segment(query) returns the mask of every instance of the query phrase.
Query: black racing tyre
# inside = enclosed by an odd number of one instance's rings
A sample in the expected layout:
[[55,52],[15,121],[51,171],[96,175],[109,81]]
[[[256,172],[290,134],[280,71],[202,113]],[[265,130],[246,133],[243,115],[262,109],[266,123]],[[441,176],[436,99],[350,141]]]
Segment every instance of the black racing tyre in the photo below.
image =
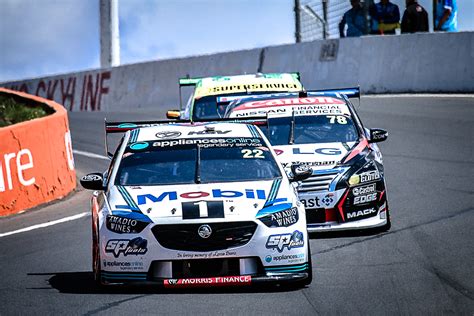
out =
[[99,244],[98,229],[98,225],[93,223],[92,226],[92,264],[93,274],[94,280],[97,285],[102,285],[101,280],[101,272]]
[[310,284],[311,284],[313,278],[312,267],[311,249],[310,248],[309,237],[307,238],[308,248],[308,271],[307,269],[308,276],[306,279],[302,280],[292,283],[291,287],[300,288],[302,288]]
[[391,227],[391,223],[390,214],[389,210],[387,209],[386,213],[387,219],[387,223],[384,225],[380,227],[380,232],[385,232],[389,231]]
[[311,250],[310,245],[309,238],[307,239],[308,245],[308,278],[304,280],[303,285],[305,286],[311,284],[313,277],[312,265]]

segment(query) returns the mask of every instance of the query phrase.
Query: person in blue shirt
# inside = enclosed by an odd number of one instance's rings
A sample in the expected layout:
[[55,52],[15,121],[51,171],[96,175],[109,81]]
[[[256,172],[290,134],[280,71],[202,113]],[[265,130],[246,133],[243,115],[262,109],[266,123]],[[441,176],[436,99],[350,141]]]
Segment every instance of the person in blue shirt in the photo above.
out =
[[457,7],[456,0],[437,0],[436,6],[435,27],[434,26],[435,31],[457,32]]
[[399,28],[400,14],[399,9],[397,5],[392,3],[388,0],[381,0],[380,2],[375,4],[371,6],[370,13],[372,20],[372,29],[371,34],[395,34],[395,29]]
[[[339,25],[339,32],[341,38],[346,37],[358,37],[367,34],[366,21],[364,11],[361,5],[360,0],[350,0],[352,7],[351,9],[344,13],[343,17]],[[347,33],[345,36],[344,29],[347,23]]]

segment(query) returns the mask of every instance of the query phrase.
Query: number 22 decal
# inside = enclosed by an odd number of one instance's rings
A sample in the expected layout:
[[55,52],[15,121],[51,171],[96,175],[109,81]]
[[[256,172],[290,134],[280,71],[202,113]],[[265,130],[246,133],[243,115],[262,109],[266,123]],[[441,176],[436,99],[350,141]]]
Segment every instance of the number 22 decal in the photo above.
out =
[[240,152],[243,153],[243,158],[265,158],[263,154],[263,151],[258,149],[254,149],[252,150],[248,149],[244,149]]

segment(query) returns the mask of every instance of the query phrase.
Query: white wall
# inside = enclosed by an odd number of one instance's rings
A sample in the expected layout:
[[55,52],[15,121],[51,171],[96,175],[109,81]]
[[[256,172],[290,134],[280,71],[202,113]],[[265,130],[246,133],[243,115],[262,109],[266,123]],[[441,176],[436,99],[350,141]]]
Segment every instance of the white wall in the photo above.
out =
[[226,75],[244,73],[254,73],[260,69],[264,72],[287,72],[300,71],[303,83],[307,89],[334,88],[350,87],[360,85],[362,93],[435,92],[474,92],[474,32],[458,33],[418,34],[394,36],[370,36],[359,38],[347,38],[338,40],[338,49],[337,58],[332,61],[320,61],[321,47],[329,42],[319,41],[249,50],[178,59],[163,60],[90,71],[2,84],[2,86],[53,99],[72,111],[125,111],[161,107],[175,107],[178,103],[178,78],[188,75],[197,76]]

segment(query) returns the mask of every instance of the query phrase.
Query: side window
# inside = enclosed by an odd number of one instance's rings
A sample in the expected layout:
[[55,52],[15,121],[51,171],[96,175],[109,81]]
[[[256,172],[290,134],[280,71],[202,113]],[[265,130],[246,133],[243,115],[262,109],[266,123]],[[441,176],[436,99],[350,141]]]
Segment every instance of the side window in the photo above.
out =
[[109,176],[111,173],[117,160],[118,154],[119,151],[123,143],[124,137],[122,137],[115,151],[111,162],[107,171],[104,172],[103,176],[104,180],[104,184],[107,186],[108,185],[109,177]]

